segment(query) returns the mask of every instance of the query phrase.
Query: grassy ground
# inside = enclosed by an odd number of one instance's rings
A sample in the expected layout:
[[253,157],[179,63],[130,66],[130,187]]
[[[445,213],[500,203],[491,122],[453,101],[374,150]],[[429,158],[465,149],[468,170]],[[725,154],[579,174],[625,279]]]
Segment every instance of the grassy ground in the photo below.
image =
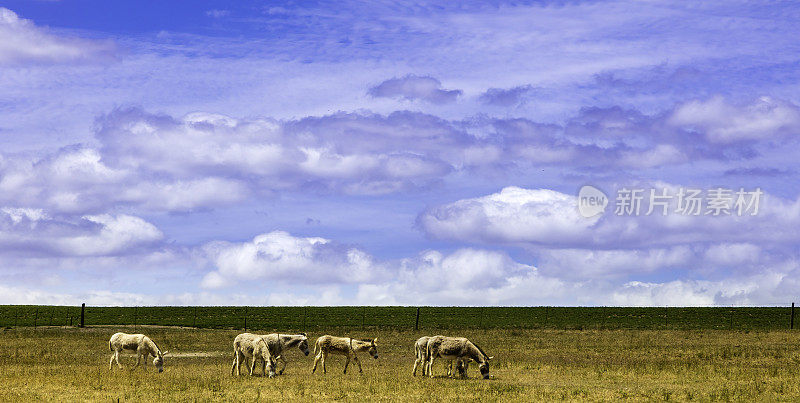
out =
[[[313,359],[293,350],[286,374],[274,379],[230,376],[231,342],[237,331],[166,328],[137,328],[152,337],[161,347],[179,355],[167,359],[165,373],[157,374],[152,365],[131,375],[130,369],[109,371],[107,339],[122,327],[106,328],[98,327],[85,329],[43,328],[21,328],[0,332],[0,401],[60,400],[137,401],[169,400],[174,401],[255,401],[259,399],[426,401],[485,400],[491,401],[570,400],[750,400],[800,400],[800,334],[788,331],[757,332],[649,330],[497,330],[452,332],[468,337],[496,357],[491,368],[494,380],[478,380],[476,368],[470,368],[470,380],[444,379],[442,365],[436,365],[434,380],[411,376],[414,340],[423,332],[372,331],[354,332],[355,337],[379,337],[379,360],[363,356],[364,375],[352,369],[342,375],[343,357],[330,357],[327,375],[310,373]],[[134,359],[127,355],[122,363],[131,366]]]

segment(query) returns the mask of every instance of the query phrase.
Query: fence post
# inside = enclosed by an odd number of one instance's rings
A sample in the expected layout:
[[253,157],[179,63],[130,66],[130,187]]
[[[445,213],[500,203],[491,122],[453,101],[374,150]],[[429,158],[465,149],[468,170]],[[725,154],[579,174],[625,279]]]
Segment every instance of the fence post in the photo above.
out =
[[414,326],[415,331],[419,330],[419,325],[420,311],[420,307],[417,307],[416,309],[416,313],[415,328]]
[[545,306],[545,315],[544,326],[542,327],[547,327],[548,321],[548,310],[549,310],[547,306]]
[[794,312],[795,304],[796,303],[792,302],[791,307],[790,325],[790,329],[793,329],[794,319]]
[[81,308],[81,315],[80,326],[82,329],[85,325],[85,303],[82,303]]

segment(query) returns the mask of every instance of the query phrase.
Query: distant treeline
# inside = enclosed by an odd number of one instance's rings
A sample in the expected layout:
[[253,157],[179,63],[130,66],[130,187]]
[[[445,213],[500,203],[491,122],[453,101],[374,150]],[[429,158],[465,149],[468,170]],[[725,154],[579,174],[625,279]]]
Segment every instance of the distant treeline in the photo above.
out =
[[[721,329],[766,330],[787,329],[793,325],[793,309],[789,307],[559,307],[319,307],[122,307],[98,307],[86,306],[84,314],[85,325],[158,325],[229,329],[278,330],[308,330],[334,328],[353,328],[439,329],[462,328],[607,329]],[[81,307],[62,306],[0,305],[0,327],[35,326],[79,326],[81,318]]]

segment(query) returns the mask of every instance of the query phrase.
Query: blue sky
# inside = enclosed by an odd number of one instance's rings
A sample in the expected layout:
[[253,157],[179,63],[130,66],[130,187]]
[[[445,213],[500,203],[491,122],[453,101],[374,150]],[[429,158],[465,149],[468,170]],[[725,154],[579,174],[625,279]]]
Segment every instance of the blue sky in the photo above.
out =
[[[243,2],[201,1],[150,2],[4,1],[0,16],[0,303],[180,304],[691,305],[791,303],[800,278],[797,227],[800,222],[797,134],[800,130],[799,7],[791,2],[628,2]],[[616,216],[611,205],[603,215],[587,219],[578,214],[576,194],[583,185],[596,186],[613,200],[621,188],[665,189],[674,195],[680,188],[761,189],[764,193],[757,216]]]

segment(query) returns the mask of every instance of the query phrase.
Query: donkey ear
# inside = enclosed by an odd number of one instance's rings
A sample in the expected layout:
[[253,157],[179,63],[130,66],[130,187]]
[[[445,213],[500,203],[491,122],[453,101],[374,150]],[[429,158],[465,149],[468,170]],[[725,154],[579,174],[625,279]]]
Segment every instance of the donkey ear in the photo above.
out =
[[168,350],[164,352],[163,351],[162,356],[169,354],[171,352]]
[[375,338],[373,340],[374,345],[376,342],[377,344],[377,340],[379,339]]
[[494,356],[490,356],[486,359],[489,360],[495,359],[494,358]]

